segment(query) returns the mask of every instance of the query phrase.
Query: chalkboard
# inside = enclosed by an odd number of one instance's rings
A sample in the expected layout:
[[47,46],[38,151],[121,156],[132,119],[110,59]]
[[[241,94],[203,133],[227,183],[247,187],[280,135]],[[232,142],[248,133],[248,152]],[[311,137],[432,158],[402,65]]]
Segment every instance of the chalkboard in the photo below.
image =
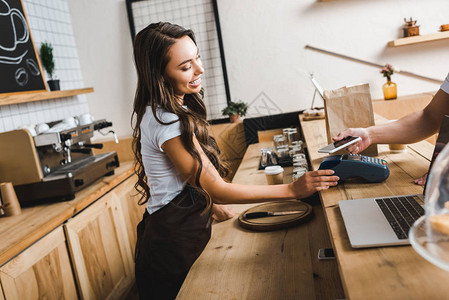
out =
[[0,93],[6,93],[39,90],[46,90],[45,82],[42,73],[42,69],[34,47],[28,23],[26,18],[21,0],[0,0]]

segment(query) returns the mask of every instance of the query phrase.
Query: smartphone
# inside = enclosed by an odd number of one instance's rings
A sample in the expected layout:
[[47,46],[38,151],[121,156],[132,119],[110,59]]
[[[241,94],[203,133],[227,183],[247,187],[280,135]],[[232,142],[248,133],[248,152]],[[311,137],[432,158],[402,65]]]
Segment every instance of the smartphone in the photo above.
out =
[[332,248],[322,248],[318,250],[318,259],[321,260],[329,260],[334,259],[336,258],[334,252]]
[[362,138],[358,137],[349,136],[339,141],[337,141],[322,148],[317,151],[320,153],[333,153],[348,146],[361,140],[361,139]]

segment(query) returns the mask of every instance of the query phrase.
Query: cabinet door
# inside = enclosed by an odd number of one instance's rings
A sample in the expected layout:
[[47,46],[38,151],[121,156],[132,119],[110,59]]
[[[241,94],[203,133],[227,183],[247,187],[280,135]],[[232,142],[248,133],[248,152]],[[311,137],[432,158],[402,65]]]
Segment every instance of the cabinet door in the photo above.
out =
[[[134,185],[137,180],[137,176],[134,175],[118,186],[114,191],[117,195],[120,200],[121,205],[128,235],[129,243],[132,254],[134,255],[135,248],[137,236],[137,231],[136,231],[138,223],[141,221],[146,208],[146,204],[142,205],[138,205],[138,200],[140,196],[135,189]],[[134,270],[134,262],[132,265],[132,270]]]
[[5,300],[3,292],[3,289],[0,281],[0,300]]
[[80,213],[68,221],[64,226],[79,288],[81,299],[119,299],[130,286],[134,279],[134,274],[131,273],[130,266],[132,258],[119,201],[113,191],[104,196]]
[[0,278],[4,294],[5,300],[26,299],[78,299],[73,274],[71,267],[65,238],[62,226],[60,226],[42,238],[8,262],[0,268]]

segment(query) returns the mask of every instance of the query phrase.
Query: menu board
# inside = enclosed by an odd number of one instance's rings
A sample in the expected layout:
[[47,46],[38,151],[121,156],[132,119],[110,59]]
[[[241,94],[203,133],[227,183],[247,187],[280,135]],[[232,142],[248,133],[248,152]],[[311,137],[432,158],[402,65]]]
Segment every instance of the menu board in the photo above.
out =
[[6,93],[39,90],[46,90],[45,82],[42,75],[42,71],[32,39],[28,23],[26,18],[21,0],[0,0],[0,93]]

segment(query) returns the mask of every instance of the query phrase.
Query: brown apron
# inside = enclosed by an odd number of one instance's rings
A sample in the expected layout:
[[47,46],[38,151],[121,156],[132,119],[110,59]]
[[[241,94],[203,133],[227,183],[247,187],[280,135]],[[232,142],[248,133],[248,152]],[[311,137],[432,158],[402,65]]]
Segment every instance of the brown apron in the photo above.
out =
[[201,215],[206,206],[206,199],[194,188],[188,183],[181,193],[168,204],[151,215],[146,211],[141,222],[137,225],[137,240],[135,257],[136,263],[135,271],[137,287],[139,292],[140,299],[174,299],[178,292],[190,268],[202,252],[210,239],[211,231],[211,214],[210,210]]

